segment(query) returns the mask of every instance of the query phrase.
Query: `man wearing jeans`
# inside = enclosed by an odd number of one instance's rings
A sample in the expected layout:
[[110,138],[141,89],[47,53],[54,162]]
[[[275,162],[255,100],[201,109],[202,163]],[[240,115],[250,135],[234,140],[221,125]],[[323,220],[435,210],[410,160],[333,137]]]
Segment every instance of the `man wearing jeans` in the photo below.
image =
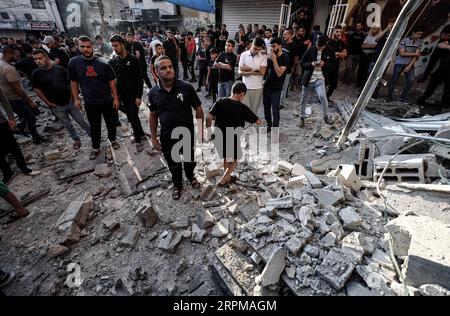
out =
[[394,90],[401,73],[404,73],[406,78],[406,82],[402,93],[399,100],[401,102],[407,102],[409,93],[415,82],[415,72],[414,68],[416,61],[420,58],[421,54],[420,52],[422,43],[421,39],[425,31],[420,27],[416,27],[413,31],[412,35],[405,38],[401,41],[398,55],[395,62],[393,75],[389,87],[388,95],[386,101],[388,102],[392,101]]
[[327,42],[328,40],[326,36],[321,36],[318,40],[317,47],[313,46],[306,52],[301,61],[302,67],[304,71],[302,79],[302,91],[300,105],[300,120],[299,127],[303,128],[305,124],[306,111],[306,101],[310,90],[314,89],[320,101],[322,109],[322,113],[325,123],[330,124],[328,102],[326,91],[326,82],[328,66],[333,64],[335,58],[335,54],[333,50],[327,47]]
[[221,52],[214,64],[214,68],[220,69],[219,71],[218,96],[222,98],[229,97],[231,96],[231,89],[234,83],[235,78],[235,74],[234,70],[237,60],[237,56],[233,53],[235,45],[235,42],[232,40],[227,40],[225,48],[225,52]]
[[80,86],[84,98],[85,108],[91,129],[92,151],[89,157],[92,161],[96,158],[100,152],[101,134],[101,118],[104,117],[108,132],[108,137],[111,142],[113,149],[119,149],[120,145],[116,140],[116,113],[120,104],[115,80],[116,76],[111,66],[101,58],[95,57],[93,49],[92,40],[84,35],[79,38],[79,48],[82,54],[72,59],[69,64],[68,70],[72,93],[75,105],[79,108],[81,107],[81,101],[78,95]]
[[253,112],[256,116],[263,96],[263,79],[265,75],[267,67],[267,56],[261,53],[264,49],[264,42],[262,38],[256,38],[253,42],[252,47],[247,51],[242,54],[239,63],[239,73],[243,78],[243,83],[247,86],[247,91],[244,102]]
[[71,122],[70,115],[90,136],[90,127],[83,117],[79,109],[73,104],[71,95],[70,84],[68,77],[67,71],[62,67],[52,63],[46,51],[39,49],[33,52],[34,59],[39,68],[32,73],[31,79],[34,90],[39,98],[51,109],[55,115],[61,122],[69,133],[74,142],[73,147],[76,150],[81,147],[81,142],[78,134]]
[[291,80],[292,73],[295,72],[295,66],[298,61],[298,45],[294,42],[293,37],[294,34],[292,28],[287,28],[283,34],[283,50],[289,57],[289,64],[286,72],[286,76],[284,82],[280,102],[280,109],[284,108],[284,101],[287,96]]
[[268,66],[268,75],[264,87],[264,91],[263,100],[265,116],[268,126],[268,131],[271,131],[271,127],[279,127],[280,116],[279,111],[281,93],[286,73],[287,68],[289,64],[289,58],[287,54],[282,51],[282,40],[278,38],[274,38],[270,40],[271,52],[269,55]]
[[17,70],[11,64],[18,60],[20,54],[16,47],[12,46],[6,46],[3,52],[3,56],[0,60],[0,87],[11,105],[13,110],[24,124],[22,130],[27,126],[35,144],[40,144],[42,140],[37,131],[36,126],[36,120],[35,113],[39,113],[39,110],[36,104],[28,97],[23,88]]

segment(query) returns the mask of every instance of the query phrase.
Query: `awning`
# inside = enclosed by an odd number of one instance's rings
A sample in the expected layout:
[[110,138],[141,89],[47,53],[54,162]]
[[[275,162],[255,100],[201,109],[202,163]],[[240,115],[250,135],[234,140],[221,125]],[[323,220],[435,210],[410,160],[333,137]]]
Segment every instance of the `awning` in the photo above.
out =
[[167,2],[171,3],[185,7],[196,10],[211,13],[215,13],[215,1],[213,0],[167,0]]

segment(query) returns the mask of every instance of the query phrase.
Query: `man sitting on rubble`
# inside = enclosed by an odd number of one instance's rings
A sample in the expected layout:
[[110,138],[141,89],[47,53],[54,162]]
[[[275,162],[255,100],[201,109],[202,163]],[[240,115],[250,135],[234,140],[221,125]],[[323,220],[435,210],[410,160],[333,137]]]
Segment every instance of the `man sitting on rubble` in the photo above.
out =
[[240,147],[240,137],[246,122],[253,124],[262,125],[262,120],[257,117],[249,107],[242,103],[245,97],[247,90],[246,85],[241,82],[236,82],[232,88],[232,97],[219,99],[212,107],[207,117],[206,125],[208,129],[208,141],[211,134],[210,130],[213,119],[215,122],[215,132],[214,143],[220,158],[224,160],[224,174],[218,184],[219,187],[224,187],[237,179],[230,174],[236,169],[238,161],[242,155],[242,151]]

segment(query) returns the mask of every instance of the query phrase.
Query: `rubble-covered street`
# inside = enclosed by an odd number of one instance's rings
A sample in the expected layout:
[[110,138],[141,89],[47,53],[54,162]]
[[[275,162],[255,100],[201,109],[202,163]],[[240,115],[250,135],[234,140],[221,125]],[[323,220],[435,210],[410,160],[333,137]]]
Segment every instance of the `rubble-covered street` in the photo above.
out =
[[[159,154],[146,142],[144,151],[137,154],[125,116],[121,116],[123,127],[118,128],[121,149],[115,150],[105,146],[95,162],[88,159],[90,141],[85,134],[82,138],[83,148],[74,152],[68,134],[48,111],[39,117],[39,132],[49,137],[52,142],[37,146],[18,134],[18,139],[29,165],[43,173],[33,178],[18,174],[9,185],[32,213],[26,219],[8,223],[8,205],[2,201],[1,225],[0,266],[16,271],[16,280],[3,291],[8,295],[238,295],[335,295],[362,296],[450,295],[450,201],[448,144],[420,138],[425,132],[448,140],[448,115],[419,120],[433,122],[433,126],[418,126],[413,118],[423,115],[418,107],[393,113],[400,106],[372,101],[359,123],[341,151],[335,145],[349,113],[349,90],[344,85],[335,97],[339,101],[332,109],[335,120],[334,126],[322,125],[315,98],[310,98],[305,129],[298,129],[298,92],[291,92],[281,113],[281,125],[279,137],[280,160],[274,168],[263,158],[252,164],[239,164],[238,181],[229,188],[217,188],[216,183],[222,172],[220,160],[200,159],[196,171],[203,188],[198,191],[186,185],[180,201],[173,201],[170,195],[170,174]],[[140,114],[142,122],[148,122],[148,107],[142,104]],[[198,159],[202,152],[213,150],[213,144],[209,143],[198,148]],[[201,95],[205,112],[212,103]],[[395,158],[400,149],[410,147]]]

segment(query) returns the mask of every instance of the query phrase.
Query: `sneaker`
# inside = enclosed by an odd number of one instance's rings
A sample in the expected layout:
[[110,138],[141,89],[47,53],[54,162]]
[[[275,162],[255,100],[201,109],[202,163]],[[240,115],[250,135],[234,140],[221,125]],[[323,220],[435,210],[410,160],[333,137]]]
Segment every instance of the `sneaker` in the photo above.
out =
[[300,121],[298,126],[300,127],[298,128],[304,128],[305,124],[305,119],[304,118],[300,118]]
[[282,109],[284,109],[284,105],[282,104],[280,104],[279,107],[280,111]]
[[35,170],[32,171],[28,173],[25,174],[28,176],[36,176],[42,173],[40,172],[42,171],[33,171]]
[[136,148],[138,153],[142,152],[144,149],[144,145],[141,143],[136,143]]
[[10,284],[15,278],[15,273],[13,272],[5,273],[7,272],[2,272],[0,276],[0,288],[2,288]]
[[120,149],[120,145],[117,141],[113,141],[112,140],[111,145],[115,150]]

